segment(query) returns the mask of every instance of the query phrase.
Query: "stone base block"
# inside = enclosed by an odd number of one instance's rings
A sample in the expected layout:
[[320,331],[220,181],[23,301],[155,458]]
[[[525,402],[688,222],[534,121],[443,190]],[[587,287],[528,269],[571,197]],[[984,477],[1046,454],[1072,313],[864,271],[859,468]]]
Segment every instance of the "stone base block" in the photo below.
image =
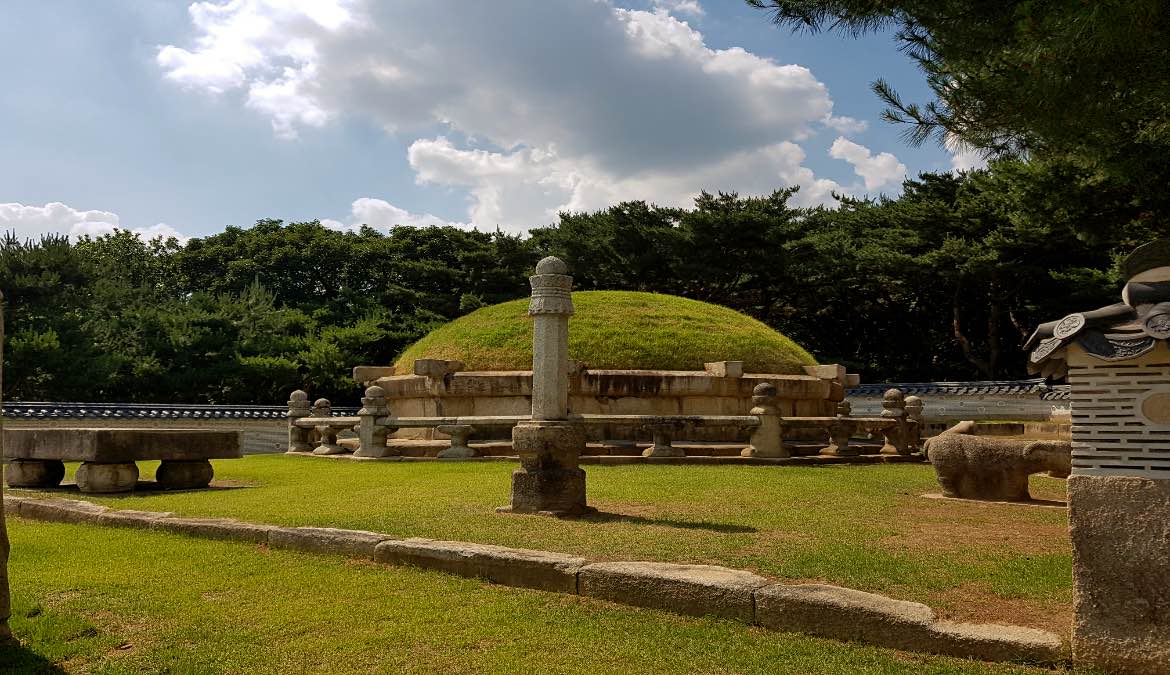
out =
[[683,614],[698,616],[708,615],[734,619],[749,623],[754,619],[753,592],[766,584],[767,580],[749,572],[709,565],[685,565],[649,562],[614,562],[587,565],[580,570],[578,577],[579,594],[639,606],[666,610]]
[[58,460],[11,460],[5,470],[7,485],[14,488],[54,487],[60,484],[65,474],[65,468],[63,462]]
[[164,460],[156,471],[156,481],[163,489],[195,489],[207,487],[212,479],[214,470],[210,462],[206,460],[196,461],[176,461]]
[[1170,481],[1121,476],[1073,476],[1068,480],[1070,533],[1073,547],[1074,605],[1073,649],[1075,664],[1112,673],[1155,675],[1170,674]]
[[511,505],[501,511],[555,515],[578,515],[594,511],[586,505],[586,474],[578,466],[579,457],[585,446],[585,435],[581,424],[537,421],[518,424],[513,430],[513,447],[520,458],[521,466],[512,473]]
[[139,476],[138,466],[134,462],[122,463],[105,463],[83,462],[76,472],[75,479],[80,491],[84,493],[111,493],[132,491],[136,486]]
[[376,562],[396,564],[408,564],[465,576],[483,578],[501,584],[567,593],[577,593],[577,573],[586,563],[585,558],[550,552],[508,548],[490,545],[422,539],[415,539],[383,541],[377,545],[374,556]]

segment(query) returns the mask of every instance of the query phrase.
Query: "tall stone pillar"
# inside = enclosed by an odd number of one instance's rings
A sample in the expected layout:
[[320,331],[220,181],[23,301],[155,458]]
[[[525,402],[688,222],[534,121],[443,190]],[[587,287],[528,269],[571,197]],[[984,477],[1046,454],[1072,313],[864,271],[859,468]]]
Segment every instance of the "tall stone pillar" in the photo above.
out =
[[[3,497],[3,481],[0,481],[0,646],[13,640],[8,623],[10,615],[10,594],[7,573],[7,564],[10,548],[6,530]],[[3,296],[0,294],[0,410],[2,410],[2,372],[4,327],[3,304]],[[0,413],[0,456],[3,456],[3,417]]]
[[585,446],[585,435],[581,424],[568,421],[568,321],[574,310],[570,294],[572,279],[564,262],[554,257],[547,257],[538,263],[535,276],[530,277],[532,292],[529,312],[534,322],[532,406],[531,420],[517,425],[512,432],[513,447],[522,465],[512,473],[511,505],[500,510],[521,513],[534,513],[550,515],[578,515],[592,510],[586,504],[585,473],[578,465],[579,457]]

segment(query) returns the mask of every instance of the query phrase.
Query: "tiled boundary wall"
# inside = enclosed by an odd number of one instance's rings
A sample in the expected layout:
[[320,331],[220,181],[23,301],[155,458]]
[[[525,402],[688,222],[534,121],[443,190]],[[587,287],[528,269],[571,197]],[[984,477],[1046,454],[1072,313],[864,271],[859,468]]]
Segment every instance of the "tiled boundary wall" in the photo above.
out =
[[964,420],[1054,421],[1067,423],[1069,419],[1070,391],[1067,385],[1048,386],[1043,380],[1034,380],[868,384],[848,389],[847,396],[852,405],[852,415],[869,416],[880,414],[882,393],[889,388],[898,388],[907,394],[921,397],[925,400],[924,419],[929,423],[946,424]]

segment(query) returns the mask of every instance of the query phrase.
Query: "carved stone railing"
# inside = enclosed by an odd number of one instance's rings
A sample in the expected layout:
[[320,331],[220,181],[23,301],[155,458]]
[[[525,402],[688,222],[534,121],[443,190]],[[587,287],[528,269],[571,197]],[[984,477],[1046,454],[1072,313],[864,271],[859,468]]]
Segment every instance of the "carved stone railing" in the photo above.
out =
[[[787,417],[779,415],[774,384],[762,383],[753,390],[753,407],[749,415],[664,415],[568,414],[569,421],[587,426],[602,425],[642,429],[653,438],[652,445],[641,453],[647,457],[683,457],[686,451],[673,445],[673,439],[684,430],[700,427],[717,427],[751,430],[750,444],[741,454],[746,457],[781,458],[792,456],[782,440],[786,429],[815,429],[824,432],[826,443],[819,454],[830,456],[857,456],[862,450],[851,441],[862,434],[879,434],[883,440],[882,454],[910,455],[920,449],[922,429],[922,402],[916,397],[906,397],[896,388],[886,392],[882,417],[851,417],[849,402],[840,403],[837,417]],[[432,428],[452,437],[451,446],[438,454],[442,459],[475,457],[467,441],[477,429],[511,427],[530,420],[531,416],[436,416],[402,417],[392,415],[381,387],[373,386],[367,389],[360,408],[355,416],[335,416],[328,400],[319,399],[311,405],[304,391],[293,392],[289,402],[289,451],[328,455],[351,452],[337,440],[340,433],[352,431],[359,437],[354,456],[377,458],[397,453],[387,445],[388,437],[400,428]]]

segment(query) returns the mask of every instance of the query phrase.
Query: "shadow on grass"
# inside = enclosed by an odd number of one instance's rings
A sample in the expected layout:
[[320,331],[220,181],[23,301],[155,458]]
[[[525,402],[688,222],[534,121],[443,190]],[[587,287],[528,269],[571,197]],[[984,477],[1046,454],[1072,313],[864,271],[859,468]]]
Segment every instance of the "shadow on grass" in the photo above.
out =
[[577,518],[584,522],[607,523],[615,522],[639,525],[654,525],[685,529],[696,529],[729,534],[740,533],[755,533],[759,530],[753,527],[733,524],[705,522],[701,521],[685,521],[663,518],[648,518],[639,516],[599,511]]
[[[66,483],[51,487],[26,488],[31,491],[56,494],[71,495],[83,497],[120,498],[131,498],[135,497],[198,492],[214,492],[247,489],[256,486],[244,484],[214,484],[203,488],[181,489],[163,489],[154,481],[139,481],[132,491],[113,493],[82,493],[75,483]],[[9,489],[15,496],[19,496],[21,488]]]
[[25,647],[16,641],[11,644],[0,643],[0,674],[38,674],[54,675],[67,673],[66,671],[51,661]]

